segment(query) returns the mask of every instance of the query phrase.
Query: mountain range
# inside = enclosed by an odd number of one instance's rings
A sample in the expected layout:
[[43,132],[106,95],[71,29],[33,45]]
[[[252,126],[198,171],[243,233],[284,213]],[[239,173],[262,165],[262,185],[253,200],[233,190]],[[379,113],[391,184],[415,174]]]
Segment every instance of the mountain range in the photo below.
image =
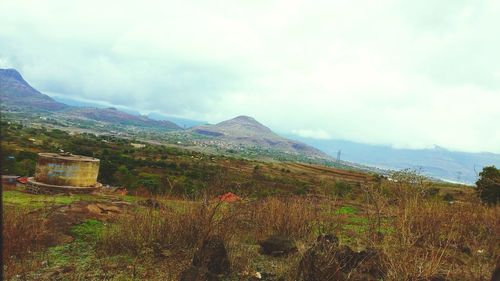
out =
[[334,157],[340,156],[340,159],[386,170],[392,170],[411,169],[425,175],[453,182],[472,184],[476,181],[479,173],[483,167],[493,165],[500,168],[500,155],[487,152],[472,153],[456,151],[452,151],[438,146],[426,149],[407,149],[395,148],[388,146],[367,144],[344,140],[320,140],[308,138],[302,138],[288,134],[287,137],[302,141],[317,148]]
[[[493,165],[500,166],[500,155],[492,153],[472,153],[452,151],[439,147],[428,149],[398,149],[387,146],[359,143],[346,140],[319,140],[289,135],[280,136],[251,117],[241,116],[212,125],[199,121],[173,117],[157,113],[151,113],[147,116],[141,115],[135,110],[122,108],[118,109],[97,103],[76,101],[69,98],[53,98],[36,90],[25,81],[19,72],[13,69],[0,69],[0,101],[2,113],[10,113],[14,116],[30,121],[34,119],[30,114],[37,113],[36,117],[48,116],[57,121],[56,124],[63,127],[74,126],[91,130],[99,129],[105,132],[117,132],[126,131],[141,137],[154,137],[156,141],[189,142],[191,146],[210,148],[223,153],[237,153],[241,155],[255,157],[261,155],[275,159],[304,161],[323,160],[329,163],[343,163],[350,166],[363,165],[386,170],[414,169],[425,175],[450,181],[466,183],[474,183],[483,166]],[[152,130],[155,134],[151,135]]]
[[144,116],[131,114],[112,108],[82,107],[71,106],[57,101],[47,95],[41,93],[26,82],[18,71],[14,69],[0,69],[0,91],[1,109],[5,112],[28,111],[52,113],[59,118],[67,118],[72,120],[91,121],[96,121],[108,124],[117,124],[126,126],[149,127],[155,127],[167,130],[176,130],[181,129],[178,125],[166,120],[155,120]]
[[[2,112],[42,112],[46,115],[40,116],[44,121],[48,117],[52,120],[56,120],[57,124],[65,127],[114,132],[125,130],[133,137],[144,138],[150,137],[162,141],[175,140],[180,136],[196,146],[208,148],[214,148],[221,152],[234,152],[248,156],[263,156],[288,160],[293,159],[298,159],[307,161],[320,159],[328,161],[331,157],[315,148],[298,141],[292,141],[279,136],[253,118],[246,116],[241,116],[213,125],[204,125],[200,122],[183,119],[187,123],[198,125],[186,130],[168,120],[160,120],[141,115],[123,111],[113,107],[104,108],[84,106],[72,106],[56,101],[50,97],[36,90],[28,84],[15,69],[0,69],[0,83],[2,87],[0,93]],[[162,115],[152,114],[154,118]],[[176,135],[168,135],[172,131]],[[41,120],[34,118],[38,123]]]

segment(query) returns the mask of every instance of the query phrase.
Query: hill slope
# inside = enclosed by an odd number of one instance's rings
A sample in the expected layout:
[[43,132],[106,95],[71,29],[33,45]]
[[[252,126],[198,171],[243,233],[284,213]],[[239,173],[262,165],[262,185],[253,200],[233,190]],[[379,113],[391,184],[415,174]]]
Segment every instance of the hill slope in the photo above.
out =
[[232,149],[256,147],[266,150],[272,150],[294,155],[303,155],[308,157],[330,159],[328,155],[317,149],[301,142],[289,140],[274,133],[274,132],[251,117],[245,116],[240,116],[214,125],[207,125],[197,126],[190,129],[192,133],[207,137],[207,142],[215,143],[222,147]]
[[0,95],[3,111],[18,111],[30,113],[41,111],[48,111],[57,114],[57,119],[78,120],[91,120],[113,125],[136,126],[172,130],[180,130],[181,128],[175,124],[169,121],[160,121],[151,119],[145,116],[131,114],[111,108],[78,107],[69,105],[56,101],[47,95],[43,94],[28,84],[17,70],[13,69],[0,69]]
[[48,96],[39,92],[30,85],[24,80],[19,72],[14,69],[0,69],[0,98],[3,107],[7,107],[12,109],[27,108],[38,110],[44,110],[55,111],[64,109],[70,107],[65,104],[57,102]]

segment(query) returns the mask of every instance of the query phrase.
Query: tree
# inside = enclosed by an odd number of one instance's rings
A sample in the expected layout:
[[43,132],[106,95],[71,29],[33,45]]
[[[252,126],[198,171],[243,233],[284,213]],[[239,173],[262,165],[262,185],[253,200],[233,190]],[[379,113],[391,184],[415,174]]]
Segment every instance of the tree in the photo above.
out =
[[478,181],[476,182],[478,195],[483,202],[490,204],[496,204],[500,202],[500,170],[493,166],[487,166],[489,167],[484,167],[482,171],[479,175],[480,177]]

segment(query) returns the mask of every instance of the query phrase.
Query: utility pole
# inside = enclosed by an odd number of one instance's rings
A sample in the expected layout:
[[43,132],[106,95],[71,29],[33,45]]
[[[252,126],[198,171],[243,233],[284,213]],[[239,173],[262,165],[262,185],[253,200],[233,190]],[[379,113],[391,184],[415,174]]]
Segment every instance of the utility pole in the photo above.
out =
[[341,151],[342,150],[338,150],[337,157],[337,163],[340,163]]
[[460,183],[461,181],[461,177],[462,173],[463,172],[459,171],[457,173],[457,182]]

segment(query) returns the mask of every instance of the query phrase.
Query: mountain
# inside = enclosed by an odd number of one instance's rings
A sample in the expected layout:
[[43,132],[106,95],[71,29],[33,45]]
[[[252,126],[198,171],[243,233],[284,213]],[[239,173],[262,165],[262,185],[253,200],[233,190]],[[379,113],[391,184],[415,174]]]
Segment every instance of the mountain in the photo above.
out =
[[240,116],[214,125],[203,125],[194,127],[188,130],[195,134],[200,135],[205,137],[206,143],[214,144],[220,147],[230,149],[240,149],[257,148],[260,150],[266,150],[293,155],[302,155],[313,158],[332,159],[328,155],[317,149],[301,142],[289,140],[274,133],[274,132],[251,117],[245,116]]
[[43,94],[28,84],[17,70],[13,69],[0,69],[0,94],[2,107],[2,111],[11,112],[9,111],[31,113],[41,111],[47,111],[57,115],[57,119],[61,121],[63,119],[72,121],[83,120],[89,120],[102,122],[111,125],[115,125],[144,127],[171,130],[179,130],[183,129],[170,121],[162,120],[154,120],[144,116],[128,113],[112,108],[102,108],[88,107],[70,106],[64,103],[56,101],[47,95]]
[[2,107],[13,109],[28,108],[35,110],[40,110],[55,111],[64,109],[70,107],[65,104],[57,102],[48,96],[39,92],[26,82],[18,71],[14,69],[0,69],[0,96]]
[[429,149],[398,149],[387,146],[366,144],[342,140],[318,140],[307,138],[301,138],[289,135],[290,138],[299,140],[314,146],[336,158],[340,149],[340,158],[344,160],[384,169],[398,170],[407,168],[416,170],[425,175],[449,181],[465,183],[469,184],[474,183],[477,179],[478,174],[484,166],[494,165],[500,168],[500,155],[492,153],[472,153],[453,151],[437,146]]

